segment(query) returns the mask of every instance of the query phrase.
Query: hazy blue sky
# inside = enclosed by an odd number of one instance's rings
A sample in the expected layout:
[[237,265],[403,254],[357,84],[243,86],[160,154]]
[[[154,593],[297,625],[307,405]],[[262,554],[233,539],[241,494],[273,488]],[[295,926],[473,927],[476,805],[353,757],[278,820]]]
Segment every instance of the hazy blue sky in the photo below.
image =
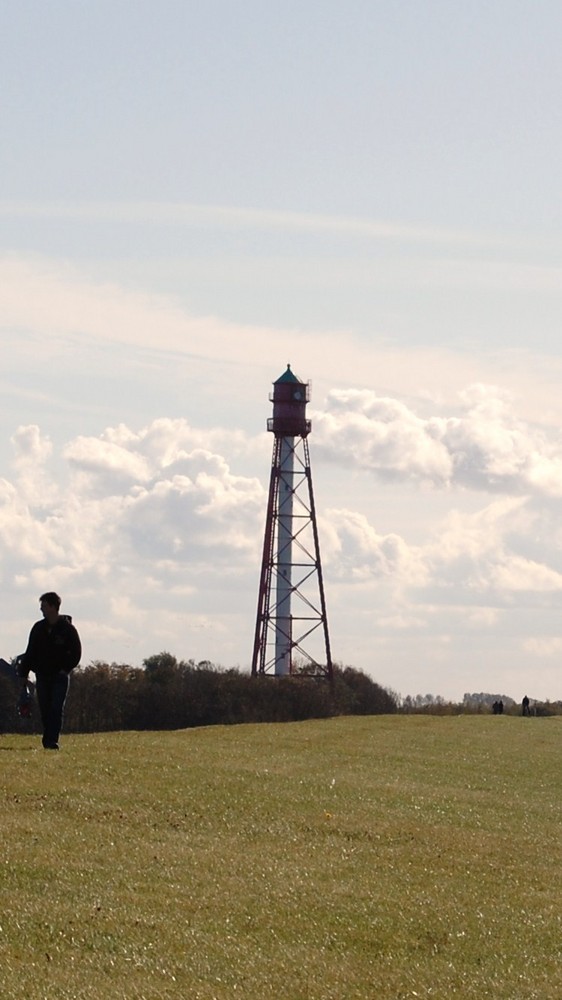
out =
[[265,430],[271,385],[288,363],[312,388],[310,440],[333,653],[404,694],[431,693],[460,698],[466,690],[562,699],[562,464],[561,69],[562,6],[546,0],[450,2],[222,2],[22,0],[1,6],[0,368],[0,568],[6,611],[1,656],[21,651],[42,590],[59,589],[84,638],[85,658],[135,663],[160,650],[247,668],[250,661],[272,440]]

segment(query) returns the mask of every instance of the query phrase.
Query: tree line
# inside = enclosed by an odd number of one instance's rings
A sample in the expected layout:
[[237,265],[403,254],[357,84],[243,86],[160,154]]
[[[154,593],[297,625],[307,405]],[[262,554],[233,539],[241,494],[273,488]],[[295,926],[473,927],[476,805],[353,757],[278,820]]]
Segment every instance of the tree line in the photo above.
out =
[[[335,666],[332,686],[326,681],[303,676],[254,678],[237,668],[223,669],[208,661],[179,660],[167,651],[145,658],[142,667],[96,661],[73,673],[65,711],[64,732],[71,733],[123,730],[161,730],[225,724],[299,721],[340,715],[419,714],[441,715],[490,713],[492,695],[466,695],[458,704],[433,695],[400,696],[376,683],[370,676],[351,666]],[[0,672],[0,732],[40,732],[40,720],[36,704],[30,720],[18,718],[17,704],[20,685],[14,668]],[[537,716],[562,715],[562,702],[532,702],[531,714]],[[520,715],[520,705],[504,695],[505,714]]]
[[[496,695],[482,692],[473,694],[465,693],[462,702],[448,701],[440,696],[435,696],[431,694],[411,696],[400,699],[398,711],[403,714],[448,715],[466,714],[471,715],[494,714],[494,703],[501,702],[503,707],[501,714],[515,716],[522,714],[522,707],[521,703],[506,695]],[[557,716],[562,715],[562,701],[542,701],[534,698],[530,700],[529,715],[537,717]]]
[[[397,713],[399,698],[359,670],[349,666],[335,666],[333,682],[299,676],[254,678],[235,668],[224,670],[208,661],[179,660],[167,651],[144,659],[142,668],[98,661],[73,672],[65,712],[64,729],[66,733],[79,733],[124,730],[162,730],[226,724],[296,721],[340,715],[364,715]],[[30,719],[19,719],[16,709],[19,684],[15,678],[0,676],[0,732],[39,731],[40,722],[36,705]]]

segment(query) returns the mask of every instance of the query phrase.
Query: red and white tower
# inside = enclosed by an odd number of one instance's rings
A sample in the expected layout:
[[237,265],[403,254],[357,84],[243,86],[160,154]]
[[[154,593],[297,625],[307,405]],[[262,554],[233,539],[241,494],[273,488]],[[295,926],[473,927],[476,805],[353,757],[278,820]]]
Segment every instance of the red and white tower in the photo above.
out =
[[309,397],[309,383],[304,383],[295,376],[288,365],[286,371],[272,386],[273,417],[268,420],[267,429],[275,434],[265,530],[252,664],[252,676],[271,674],[277,676],[293,674],[332,679],[332,664],[308,444],[311,422],[306,417],[306,407]]

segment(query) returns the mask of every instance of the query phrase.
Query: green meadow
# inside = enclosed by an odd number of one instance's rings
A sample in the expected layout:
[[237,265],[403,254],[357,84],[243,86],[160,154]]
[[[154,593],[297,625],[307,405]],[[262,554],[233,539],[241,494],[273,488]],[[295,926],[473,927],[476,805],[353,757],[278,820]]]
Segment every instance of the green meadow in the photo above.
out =
[[2,858],[0,889],[0,978],[2,1000],[103,1000],[175,998],[194,1000],[380,1000],[417,997],[510,1000],[558,1000],[562,994],[562,718],[374,716],[293,723],[204,728],[169,732],[130,732],[62,737],[60,753],[42,751],[38,736],[0,735]]

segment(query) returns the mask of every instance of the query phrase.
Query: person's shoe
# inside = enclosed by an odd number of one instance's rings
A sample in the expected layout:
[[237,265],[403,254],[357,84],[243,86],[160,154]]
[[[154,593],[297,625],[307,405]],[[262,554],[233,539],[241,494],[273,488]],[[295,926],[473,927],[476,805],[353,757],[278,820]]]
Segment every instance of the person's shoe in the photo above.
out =
[[54,742],[47,742],[43,741],[43,747],[48,750],[59,750],[59,746],[58,743]]

